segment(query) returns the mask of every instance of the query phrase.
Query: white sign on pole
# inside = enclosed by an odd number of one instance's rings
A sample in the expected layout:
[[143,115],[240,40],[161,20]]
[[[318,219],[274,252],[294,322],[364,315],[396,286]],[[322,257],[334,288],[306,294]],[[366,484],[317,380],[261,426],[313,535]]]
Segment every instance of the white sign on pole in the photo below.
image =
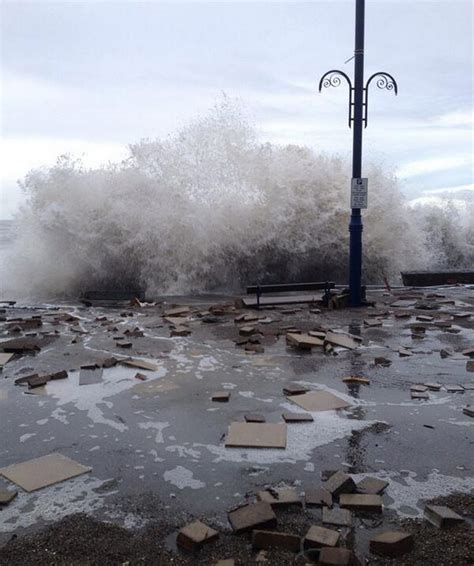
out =
[[351,183],[351,208],[367,209],[368,200],[368,178],[352,178]]

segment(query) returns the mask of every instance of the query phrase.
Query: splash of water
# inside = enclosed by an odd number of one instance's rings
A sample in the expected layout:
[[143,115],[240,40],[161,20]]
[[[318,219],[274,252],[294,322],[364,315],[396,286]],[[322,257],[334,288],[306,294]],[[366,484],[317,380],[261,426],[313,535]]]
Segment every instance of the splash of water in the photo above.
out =
[[[76,294],[82,290],[106,286],[117,288],[140,284],[149,294],[186,293],[219,290],[236,291],[249,282],[333,279],[343,284],[347,278],[347,263],[349,208],[348,197],[349,163],[339,157],[316,153],[307,147],[261,144],[241,108],[226,97],[211,112],[164,140],[144,141],[130,146],[130,156],[123,162],[92,169],[67,156],[60,157],[53,168],[30,171],[22,184],[29,199],[16,218],[20,229],[10,262],[9,277],[18,290],[51,296]],[[440,253],[439,246],[430,246],[425,221],[419,223],[420,213],[408,208],[397,186],[396,177],[376,164],[368,164],[364,169],[370,180],[370,207],[364,215],[364,269],[367,283],[380,283],[383,273],[395,278],[401,269],[427,268]]]

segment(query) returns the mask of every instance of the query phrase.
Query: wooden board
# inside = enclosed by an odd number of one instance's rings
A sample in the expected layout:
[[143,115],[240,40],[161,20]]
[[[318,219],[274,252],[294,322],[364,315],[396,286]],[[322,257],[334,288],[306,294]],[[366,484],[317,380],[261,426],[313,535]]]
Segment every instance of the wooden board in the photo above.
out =
[[346,401],[326,391],[313,391],[300,395],[288,397],[288,399],[305,409],[311,412],[320,411],[335,410],[345,408],[351,406]]
[[91,468],[85,466],[63,455],[54,453],[42,457],[16,464],[0,469],[0,475],[14,483],[28,492],[30,492],[64,481],[91,471]]
[[280,423],[275,424],[271,423],[255,423],[233,422],[230,426],[225,445],[227,447],[254,448],[274,448],[285,449],[286,445],[287,429],[286,424]]

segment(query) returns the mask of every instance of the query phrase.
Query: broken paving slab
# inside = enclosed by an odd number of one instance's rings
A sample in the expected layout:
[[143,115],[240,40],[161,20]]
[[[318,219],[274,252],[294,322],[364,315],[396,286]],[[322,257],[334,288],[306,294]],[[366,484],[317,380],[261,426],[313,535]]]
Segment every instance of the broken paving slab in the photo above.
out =
[[245,414],[244,417],[246,422],[255,423],[265,423],[266,421],[265,417],[262,415],[254,413],[248,413],[250,414]]
[[230,392],[226,391],[221,391],[213,394],[211,400],[215,402],[228,402],[230,398]]
[[389,531],[381,533],[370,539],[370,552],[380,555],[392,557],[398,557],[412,550],[413,548],[413,538],[411,534],[399,531]]
[[299,385],[295,383],[290,383],[283,387],[283,393],[287,396],[301,395],[310,391],[307,387]]
[[103,379],[103,368],[90,369],[86,369],[82,368],[80,371],[79,380],[79,386],[88,385],[102,383]]
[[317,489],[310,489],[305,492],[305,505],[307,506],[322,507],[326,506],[332,508],[333,502],[331,493],[327,490],[323,488],[319,488]]
[[358,493],[379,495],[383,493],[388,486],[389,482],[377,478],[367,477],[362,480],[356,485],[357,491]]
[[325,342],[321,338],[302,333],[300,334],[292,333],[288,333],[286,336],[287,343],[292,346],[301,349],[306,350],[310,350],[315,347],[323,347]]
[[188,315],[191,311],[190,307],[186,306],[182,306],[180,307],[176,307],[169,309],[164,312],[164,317],[180,317]]
[[337,526],[345,526],[350,527],[352,523],[352,516],[351,511],[347,509],[343,509],[335,508],[331,509],[327,507],[323,507],[322,522],[326,524],[331,524]]
[[301,538],[297,535],[282,532],[263,530],[253,530],[252,535],[252,547],[255,549],[267,549],[278,548],[287,550],[296,553],[300,552],[301,546]]
[[424,515],[427,520],[435,526],[439,528],[443,528],[448,527],[459,524],[464,522],[464,518],[459,515],[449,508],[449,507],[437,505],[426,505],[424,511]]
[[464,387],[457,384],[444,384],[444,386],[443,386],[447,392],[452,393],[464,393],[465,390]]
[[176,542],[178,546],[190,551],[195,551],[200,549],[203,545],[213,541],[219,537],[219,533],[217,530],[213,529],[200,521],[196,521],[182,528],[178,533]]
[[426,392],[428,389],[429,388],[425,385],[419,384],[415,384],[410,386],[410,390],[413,392]]
[[279,423],[275,424],[271,423],[255,423],[233,422],[229,428],[229,432],[226,439],[225,446],[231,448],[271,448],[286,449],[287,430],[286,424]]
[[333,497],[336,497],[343,493],[353,493],[356,489],[356,485],[351,476],[342,471],[338,471],[331,475],[324,483],[324,488],[331,493]]
[[146,360],[133,358],[128,358],[120,361],[121,364],[131,367],[151,371],[157,371],[159,367],[155,364]]
[[319,560],[318,564],[321,566],[361,566],[361,562],[351,550],[344,548],[323,547],[319,554]]
[[257,492],[257,500],[266,502],[276,508],[280,508],[292,506],[297,506],[302,507],[302,501],[295,488],[280,488],[276,489],[269,489]]
[[429,390],[434,391],[438,391],[441,389],[442,385],[442,384],[434,382],[428,382],[424,384]]
[[286,423],[298,423],[313,422],[314,420],[311,414],[309,413],[297,413],[287,412],[282,414],[282,417]]
[[10,361],[14,358],[14,353],[0,353],[0,369],[1,369]]
[[0,489],[0,508],[7,505],[17,496],[18,492],[16,491],[12,491],[8,490]]
[[263,529],[276,527],[277,523],[277,518],[271,505],[266,502],[258,502],[240,507],[228,513],[228,518],[234,532],[239,533],[248,531],[254,529],[259,528]]
[[176,327],[171,329],[171,337],[183,337],[187,336],[191,334],[191,330],[189,328],[182,326],[178,326]]
[[429,400],[429,395],[427,392],[411,391],[411,399]]
[[57,483],[73,478],[91,471],[91,467],[87,467],[61,454],[53,453],[48,455],[9,466],[0,469],[0,475],[22,488],[29,493]]
[[359,511],[378,513],[382,513],[382,496],[375,494],[362,494],[356,493],[346,494],[342,493],[339,498],[339,504],[341,508]]
[[312,391],[299,395],[289,397],[290,400],[300,406],[304,409],[311,412],[334,410],[342,409],[351,406],[349,403],[333,394],[329,392],[321,390],[322,391]]
[[343,378],[343,382],[350,385],[351,384],[369,385],[370,384],[370,380],[364,377],[360,376],[350,376]]
[[355,337],[345,334],[340,334],[328,331],[326,335],[325,342],[327,342],[334,346],[337,346],[352,350],[359,346],[362,339],[356,339]]
[[17,338],[6,341],[0,342],[0,351],[7,353],[33,353],[38,352],[42,349],[39,344],[41,339],[36,339],[25,337],[23,338]]
[[467,406],[463,408],[463,414],[467,416],[472,417],[474,418],[474,406],[468,405]]
[[312,525],[305,536],[304,541],[304,548],[307,549],[327,547],[336,547],[340,539],[340,533],[334,530],[318,526]]

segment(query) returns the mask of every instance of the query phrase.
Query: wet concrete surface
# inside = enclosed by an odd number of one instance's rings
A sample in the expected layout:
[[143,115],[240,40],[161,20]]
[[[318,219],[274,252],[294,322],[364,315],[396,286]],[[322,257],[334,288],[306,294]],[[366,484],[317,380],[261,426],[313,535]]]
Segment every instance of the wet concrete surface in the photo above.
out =
[[[411,327],[420,313],[444,320],[459,312],[474,313],[474,292],[469,286],[415,291],[436,310],[410,309],[410,318],[383,317],[383,327],[366,328],[362,322],[372,311],[388,308],[392,314],[400,310],[386,306],[396,299],[377,290],[368,298],[377,302],[377,308],[310,313],[308,306],[286,315],[283,308],[258,312],[275,321],[259,326],[265,334],[277,334],[281,327],[293,325],[303,330],[325,327],[361,335],[363,344],[355,350],[336,349],[336,355],[300,352],[287,346],[284,335],[264,337],[265,353],[247,353],[232,341],[239,336],[234,317],[240,310],[227,309],[217,323],[205,323],[197,316],[191,317],[189,337],[170,337],[169,326],[161,315],[171,304],[188,305],[203,312],[212,304],[232,304],[231,297],[167,298],[165,306],[105,308],[60,304],[32,309],[8,307],[4,315],[7,319],[42,315],[43,327],[28,332],[59,333],[48,339],[38,355],[18,358],[5,366],[0,381],[0,405],[1,425],[0,468],[57,451],[93,468],[91,473],[32,493],[23,492],[0,512],[0,543],[80,511],[134,529],[148,524],[157,506],[168,517],[208,517],[221,529],[228,529],[227,512],[266,485],[293,485],[300,491],[321,486],[321,471],[342,469],[354,474],[357,480],[369,474],[391,482],[384,496],[384,518],[420,517],[424,501],[457,492],[469,494],[474,492],[474,420],[461,412],[464,406],[474,403],[474,390],[460,394],[430,391],[428,401],[411,399],[409,385],[428,382],[465,384],[474,382],[474,373],[468,372],[462,350],[474,346],[473,317],[452,319],[452,327],[442,328],[429,324],[422,338],[413,338]],[[243,420],[246,413],[263,414],[268,422],[282,422],[281,413],[301,409],[284,396],[281,388],[289,382],[329,391],[352,403],[350,409],[313,413],[314,423],[289,424],[286,450],[238,449],[223,446],[229,423]],[[121,366],[104,369],[103,383],[79,386],[79,367],[111,357],[131,356],[155,362],[159,368],[152,372]],[[47,373],[68,369],[68,379],[49,382],[43,390],[30,390],[14,385],[14,378],[31,373]],[[132,349],[121,349],[113,338],[138,326],[146,336],[130,338]],[[347,386],[341,378],[356,374],[370,378],[370,385]],[[211,402],[213,392],[230,390],[229,403]],[[62,312],[80,318],[80,324],[53,320]],[[390,367],[375,366],[373,359],[381,355],[391,360]],[[455,304],[442,304],[443,298],[425,298],[434,291],[454,300]],[[446,358],[439,356],[442,348],[452,348],[457,354]],[[367,541],[362,535],[358,544],[363,554],[367,552]],[[398,348],[409,348],[413,355],[400,358]],[[17,336],[7,333],[5,321],[1,341]],[[146,382],[135,379],[137,371],[147,375]],[[0,487],[15,487],[0,476]]]

